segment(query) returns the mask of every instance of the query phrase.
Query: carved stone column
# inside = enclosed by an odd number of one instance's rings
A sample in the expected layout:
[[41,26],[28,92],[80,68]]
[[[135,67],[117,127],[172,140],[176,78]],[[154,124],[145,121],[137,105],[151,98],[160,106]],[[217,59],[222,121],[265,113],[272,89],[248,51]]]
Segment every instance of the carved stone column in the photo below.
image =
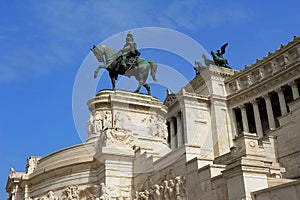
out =
[[183,144],[183,140],[182,127],[181,116],[181,112],[179,112],[179,114],[178,112],[176,116],[177,126],[177,141],[178,147],[182,145]]
[[290,87],[291,85],[293,96],[294,101],[295,99],[299,98],[299,93],[297,85],[295,81],[291,81],[293,82],[289,83]]
[[171,149],[177,148],[176,147],[176,143],[175,132],[175,128],[174,119],[172,116],[169,120],[170,126],[170,145]]
[[283,88],[277,88],[275,91],[277,92],[279,99],[280,106],[281,112],[282,116],[283,115],[287,114],[287,109],[285,100],[284,95],[282,89]]
[[230,109],[229,111],[229,115],[231,120],[229,121],[231,121],[232,129],[232,138],[234,138],[238,135],[237,130],[237,124],[235,111],[234,109]]
[[271,102],[270,98],[268,94],[267,94],[262,97],[265,99],[267,112],[269,127],[270,130],[274,130],[275,128],[275,121],[272,108]]
[[249,133],[249,128],[247,116],[246,109],[245,105],[242,105],[238,107],[241,109],[242,119],[243,131]]
[[255,99],[251,101],[251,103],[253,106],[254,115],[255,121],[256,130],[257,134],[259,137],[263,137],[263,133],[261,121],[259,110],[259,108],[256,100]]

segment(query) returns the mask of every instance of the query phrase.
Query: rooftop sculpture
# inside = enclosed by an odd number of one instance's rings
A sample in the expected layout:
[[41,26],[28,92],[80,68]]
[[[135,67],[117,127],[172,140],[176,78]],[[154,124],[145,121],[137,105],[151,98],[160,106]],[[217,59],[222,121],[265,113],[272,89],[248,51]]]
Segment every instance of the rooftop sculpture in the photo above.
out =
[[227,59],[223,58],[223,54],[225,54],[225,49],[228,45],[228,43],[226,43],[219,49],[221,50],[217,50],[216,54],[214,51],[211,51],[211,54],[213,58],[213,60],[215,64],[215,65],[223,67],[230,68],[228,65],[228,63]]

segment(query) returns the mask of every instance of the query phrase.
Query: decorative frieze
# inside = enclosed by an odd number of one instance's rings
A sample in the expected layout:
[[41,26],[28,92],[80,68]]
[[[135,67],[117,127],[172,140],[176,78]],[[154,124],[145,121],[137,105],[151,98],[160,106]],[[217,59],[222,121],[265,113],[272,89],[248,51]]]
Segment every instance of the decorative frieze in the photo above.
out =
[[185,200],[187,199],[186,194],[186,184],[185,177],[179,176],[178,176],[173,179],[168,180],[164,180],[161,185],[157,184],[153,185],[148,189],[141,191],[136,191],[135,193],[134,200],[148,200],[152,199],[157,200],[157,199],[168,200]]

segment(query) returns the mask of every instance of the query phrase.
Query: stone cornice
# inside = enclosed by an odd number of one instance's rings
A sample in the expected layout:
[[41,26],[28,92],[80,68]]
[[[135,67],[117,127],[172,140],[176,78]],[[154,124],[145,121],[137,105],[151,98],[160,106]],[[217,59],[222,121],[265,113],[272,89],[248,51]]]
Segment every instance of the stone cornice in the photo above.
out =
[[218,76],[216,77],[221,77],[225,79],[226,79],[232,76],[238,72],[238,71],[232,69],[211,65],[204,68],[206,69],[202,71],[200,75],[204,77],[204,79],[205,81],[207,77]]
[[287,44],[285,45],[281,44],[281,47],[273,52],[274,53],[269,52],[267,56],[263,57],[260,61],[260,59],[257,59],[255,63],[254,63],[249,66],[245,66],[245,69],[240,71],[233,76],[229,78],[224,82],[226,83],[230,82],[233,80],[241,77],[254,70],[271,61],[275,59],[279,56],[282,55],[287,52],[293,48],[298,45],[300,45],[300,37],[298,36],[299,37],[294,36],[293,41],[291,41]]
[[244,103],[250,102],[251,99],[254,99],[262,96],[282,86],[287,84],[291,81],[296,80],[294,79],[300,78],[300,62],[298,61],[288,68],[282,71],[281,71],[268,79],[262,81],[257,83],[251,87],[241,90],[240,90],[236,93],[232,94],[228,96],[227,97],[229,107],[236,107]]
[[173,106],[175,103],[179,103],[180,102],[184,99],[197,99],[199,103],[199,101],[204,102],[208,102],[209,98],[210,97],[206,96],[191,92],[186,92],[183,88],[181,91],[175,94],[168,94],[165,100],[164,101],[164,105],[165,105],[169,108]]
[[208,65],[210,66],[205,67],[204,66],[200,73],[199,75],[198,75],[187,84],[184,88],[186,91],[190,92],[194,92],[198,89],[204,85],[206,85],[206,81],[208,81],[208,79],[219,80],[223,81],[224,80],[234,75],[237,71],[232,69],[221,67],[216,66],[212,65]]
[[[138,105],[146,107],[157,107],[159,110],[161,107],[161,102],[156,98],[149,95],[135,93],[126,91],[118,90],[114,91],[108,90],[102,90],[93,98],[89,100],[88,100],[87,104],[90,111],[94,110],[95,106],[99,104],[101,105],[109,103],[110,104],[119,103],[126,104],[130,105],[133,100],[137,106]],[[166,110],[166,107],[161,108]]]

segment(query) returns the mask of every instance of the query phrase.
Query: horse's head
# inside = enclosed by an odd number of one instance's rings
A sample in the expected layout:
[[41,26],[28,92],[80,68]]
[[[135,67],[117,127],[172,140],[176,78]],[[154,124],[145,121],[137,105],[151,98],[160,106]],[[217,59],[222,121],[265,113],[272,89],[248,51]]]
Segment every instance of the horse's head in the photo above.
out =
[[91,50],[94,54],[99,62],[104,62],[103,54],[103,50],[101,49],[102,48],[94,45],[93,46],[91,49]]
[[202,58],[204,59],[208,59],[208,58],[203,52],[202,54]]

